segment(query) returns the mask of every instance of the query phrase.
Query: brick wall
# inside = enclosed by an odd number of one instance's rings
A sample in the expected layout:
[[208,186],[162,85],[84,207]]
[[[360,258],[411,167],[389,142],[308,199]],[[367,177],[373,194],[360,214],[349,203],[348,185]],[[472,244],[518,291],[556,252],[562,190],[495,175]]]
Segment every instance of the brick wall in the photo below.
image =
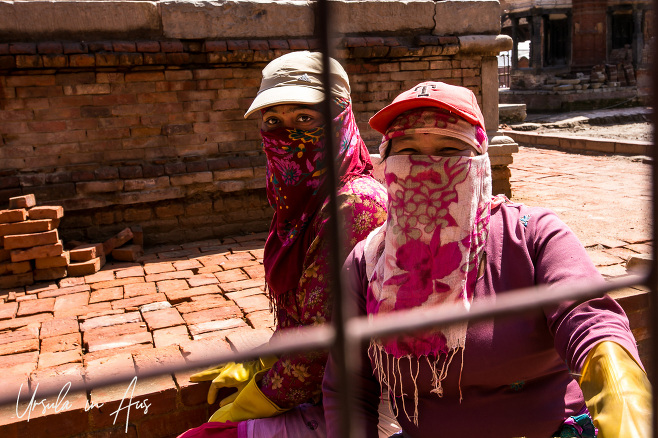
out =
[[[63,239],[100,241],[128,226],[142,224],[147,244],[196,239],[266,230],[272,214],[264,193],[265,158],[260,149],[258,120],[242,118],[258,89],[261,69],[272,59],[293,50],[318,48],[316,39],[261,39],[257,40],[203,40],[63,42],[54,41],[0,43],[0,208],[13,196],[35,193],[38,203],[63,205],[66,213],[60,228]],[[423,80],[438,80],[471,88],[481,101],[481,55],[460,53],[459,38],[425,35],[393,37],[371,35],[336,39],[337,54],[350,76],[355,114],[364,138],[371,150],[376,150],[380,136],[368,127],[367,120],[401,91]]]

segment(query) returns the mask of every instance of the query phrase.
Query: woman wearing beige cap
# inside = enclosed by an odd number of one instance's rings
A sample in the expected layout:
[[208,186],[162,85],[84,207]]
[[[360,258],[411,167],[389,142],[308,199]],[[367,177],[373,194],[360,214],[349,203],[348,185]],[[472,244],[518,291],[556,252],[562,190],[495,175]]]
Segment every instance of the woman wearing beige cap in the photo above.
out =
[[[325,97],[322,81],[322,54],[304,51],[290,53],[272,61],[264,68],[260,91],[244,117],[260,111],[262,143],[267,159],[267,194],[274,213],[264,251],[265,280],[275,311],[276,322],[275,337],[284,331],[329,322],[332,302],[329,277],[328,193],[326,172],[328,164],[325,121],[319,105]],[[208,401],[213,403],[219,388],[236,387],[237,391],[220,403],[221,408],[202,427],[186,432],[185,437],[220,436],[260,437],[269,436],[324,436],[324,419],[320,404],[322,396],[321,385],[327,356],[327,352],[308,352],[244,363],[230,363],[193,376],[194,381],[213,379]],[[331,59],[333,133],[337,150],[334,158],[340,177],[337,202],[344,219],[346,253],[386,219],[386,191],[371,175],[373,167],[353,115],[347,74],[338,62]],[[275,416],[269,420],[244,421]]]

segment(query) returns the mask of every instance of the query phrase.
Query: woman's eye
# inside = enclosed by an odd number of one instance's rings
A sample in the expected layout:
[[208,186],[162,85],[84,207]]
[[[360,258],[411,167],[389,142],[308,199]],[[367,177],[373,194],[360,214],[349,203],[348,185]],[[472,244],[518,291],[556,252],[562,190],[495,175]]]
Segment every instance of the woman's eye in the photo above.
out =
[[273,126],[280,122],[279,121],[279,120],[273,117],[271,117],[265,120],[265,124],[269,126]]
[[297,119],[298,122],[305,123],[311,122],[313,119],[311,116],[307,115],[299,115]]
[[404,148],[397,151],[397,154],[403,154],[410,155],[419,154],[419,152],[417,149],[411,148]]

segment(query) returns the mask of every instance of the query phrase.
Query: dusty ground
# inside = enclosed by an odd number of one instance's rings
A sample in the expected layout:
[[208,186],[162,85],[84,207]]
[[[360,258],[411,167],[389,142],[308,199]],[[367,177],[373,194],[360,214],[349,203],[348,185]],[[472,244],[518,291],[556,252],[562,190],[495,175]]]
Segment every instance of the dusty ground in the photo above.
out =
[[564,136],[573,136],[603,138],[619,140],[652,141],[653,131],[651,120],[653,115],[652,107],[631,107],[629,108],[613,108],[600,110],[580,111],[562,113],[540,114],[531,113],[527,115],[523,123],[512,125],[508,127],[515,130],[535,132],[545,134],[552,133],[558,133]]
[[540,133],[559,133],[565,136],[582,136],[599,138],[620,139],[644,141],[652,141],[653,136],[652,131],[652,124],[647,121],[642,123],[635,123],[604,125],[591,125],[586,123],[580,124],[570,127],[558,128],[554,128],[543,126],[532,132]]

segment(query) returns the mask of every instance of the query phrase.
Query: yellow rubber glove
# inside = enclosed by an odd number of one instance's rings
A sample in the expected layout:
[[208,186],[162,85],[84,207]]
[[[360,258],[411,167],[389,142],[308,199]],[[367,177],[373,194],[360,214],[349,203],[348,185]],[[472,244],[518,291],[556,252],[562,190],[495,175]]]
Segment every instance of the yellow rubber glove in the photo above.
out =
[[208,393],[207,400],[209,404],[213,404],[216,400],[217,394],[221,388],[237,388],[236,392],[225,398],[220,403],[221,407],[233,401],[241,391],[253,377],[257,372],[270,368],[277,361],[276,357],[273,356],[242,363],[231,362],[208,369],[190,376],[190,381],[197,382],[212,380]]
[[249,419],[266,418],[272,417],[280,414],[288,410],[280,408],[263,394],[257,383],[267,370],[263,370],[255,375],[238,395],[233,402],[219,409],[210,417],[209,422],[225,422],[230,421],[235,422],[244,421]]
[[579,383],[595,426],[599,431],[598,438],[649,438],[651,434],[651,419],[652,415],[651,392],[651,386],[646,374],[632,356],[620,345],[611,341],[605,341],[596,345],[589,353],[585,361]]

